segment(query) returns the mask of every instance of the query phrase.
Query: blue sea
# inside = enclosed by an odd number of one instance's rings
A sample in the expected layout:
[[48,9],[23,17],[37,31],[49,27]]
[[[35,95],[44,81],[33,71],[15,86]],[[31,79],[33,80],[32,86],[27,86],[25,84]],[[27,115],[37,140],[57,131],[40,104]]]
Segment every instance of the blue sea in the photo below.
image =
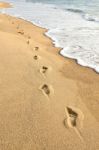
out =
[[85,66],[90,67],[94,69],[98,72],[99,72],[99,0],[5,0],[10,3],[13,4],[13,8],[6,9],[0,10],[0,12],[9,14],[10,15],[25,19],[41,27],[48,29],[48,32],[45,34],[50,37],[51,37],[56,47],[58,47],[62,48],[60,52],[61,55],[65,57],[70,57],[68,58],[76,59],[79,64]]

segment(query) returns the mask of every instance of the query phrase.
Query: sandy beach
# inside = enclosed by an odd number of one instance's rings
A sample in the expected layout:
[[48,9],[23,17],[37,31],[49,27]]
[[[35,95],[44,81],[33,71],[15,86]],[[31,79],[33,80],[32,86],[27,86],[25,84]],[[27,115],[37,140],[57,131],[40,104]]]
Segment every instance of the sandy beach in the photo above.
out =
[[8,8],[12,6],[8,3],[6,2],[5,2],[0,2],[0,8]]
[[[99,82],[99,75],[90,68],[83,67],[77,64],[75,60],[68,59],[63,57],[59,54],[60,48],[55,48],[51,39],[45,36],[46,30],[36,26],[24,20],[9,16],[8,15],[0,14],[0,150],[99,150]],[[0,3],[0,7],[9,7],[9,4]]]

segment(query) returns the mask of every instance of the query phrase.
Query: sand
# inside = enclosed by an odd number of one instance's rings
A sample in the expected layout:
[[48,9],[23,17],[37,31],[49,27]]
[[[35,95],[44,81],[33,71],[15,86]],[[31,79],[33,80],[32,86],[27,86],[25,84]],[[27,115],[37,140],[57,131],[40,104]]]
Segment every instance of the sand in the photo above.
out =
[[99,150],[99,108],[98,110],[99,102],[99,74],[88,68],[82,67],[76,63],[76,61],[69,59],[67,59],[59,55],[60,48],[55,48],[50,38],[46,37],[44,34],[46,30],[38,27],[30,23],[23,20],[12,17],[6,15],[0,14],[0,150]]
[[0,9],[3,8],[8,8],[12,6],[8,3],[6,2],[0,2]]

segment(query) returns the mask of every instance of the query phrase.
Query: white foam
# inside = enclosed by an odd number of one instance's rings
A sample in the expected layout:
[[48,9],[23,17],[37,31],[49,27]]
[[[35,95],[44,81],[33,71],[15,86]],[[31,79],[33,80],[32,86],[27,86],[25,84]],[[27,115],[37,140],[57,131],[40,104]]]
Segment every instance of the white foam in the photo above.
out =
[[[65,57],[74,58],[72,59],[77,59],[78,63],[84,66],[87,66],[92,68],[99,72],[99,29],[98,18],[92,18],[94,17],[90,16],[87,14],[83,17],[78,13],[70,12],[55,6],[46,4],[38,3],[32,4],[34,3],[27,3],[23,0],[20,2],[16,2],[13,0],[6,0],[9,2],[13,3],[15,6],[12,8],[4,10],[5,13],[22,18],[23,18],[42,27],[49,29],[49,30],[46,34],[53,39],[54,43],[57,47],[59,47],[63,48],[60,53],[62,55]],[[96,22],[93,21],[95,20]]]

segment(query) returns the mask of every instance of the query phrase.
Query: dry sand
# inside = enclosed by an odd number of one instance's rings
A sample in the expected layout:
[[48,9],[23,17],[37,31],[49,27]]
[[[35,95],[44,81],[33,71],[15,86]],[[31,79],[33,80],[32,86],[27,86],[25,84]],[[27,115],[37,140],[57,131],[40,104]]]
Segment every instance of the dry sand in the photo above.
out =
[[91,69],[79,66],[74,60],[64,58],[58,54],[60,49],[55,48],[51,40],[44,35],[46,30],[38,27],[26,21],[5,15],[0,14],[0,150],[99,150],[99,74],[96,73]]

